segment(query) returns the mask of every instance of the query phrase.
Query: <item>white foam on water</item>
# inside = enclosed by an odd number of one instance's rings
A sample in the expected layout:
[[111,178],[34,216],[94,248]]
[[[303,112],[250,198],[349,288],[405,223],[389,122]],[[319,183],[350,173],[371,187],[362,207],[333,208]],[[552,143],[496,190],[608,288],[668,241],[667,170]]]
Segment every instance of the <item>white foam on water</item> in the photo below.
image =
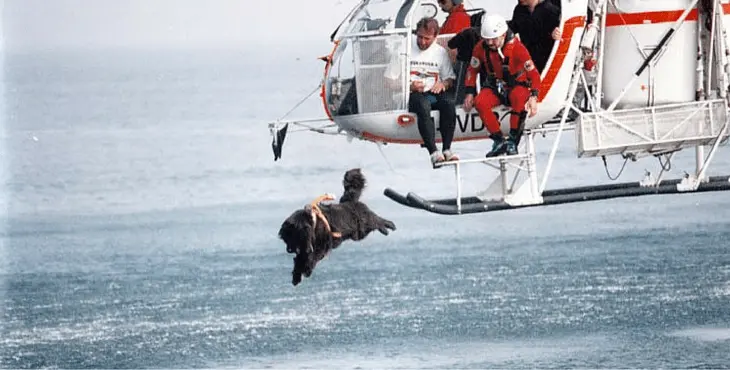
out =
[[162,322],[148,321],[127,322],[122,318],[100,318],[90,322],[82,323],[69,323],[52,327],[38,327],[26,329],[9,330],[0,341],[0,345],[14,346],[77,340],[92,342],[112,340],[128,336],[144,334],[155,331],[169,332],[179,330],[189,333],[195,334],[224,331],[242,331],[255,336],[258,330],[276,327],[286,327],[309,328],[323,330],[331,329],[333,319],[327,316],[313,315],[290,310],[275,313],[260,312],[249,314],[243,314],[212,316],[188,320],[174,320]]
[[241,364],[216,364],[215,367],[249,367],[277,369],[430,369],[457,368],[480,368],[499,367],[507,365],[514,366],[515,363],[535,365],[557,359],[570,357],[574,354],[593,350],[607,339],[602,337],[556,338],[550,340],[490,342],[449,342],[420,340],[389,343],[367,347],[349,348],[334,348],[324,352],[302,352],[270,357],[247,359]]
[[677,337],[683,337],[699,341],[705,342],[728,341],[730,340],[730,328],[719,328],[699,327],[697,328],[692,328],[680,330],[669,333],[670,336]]
[[728,283],[722,287],[718,287],[713,290],[713,291],[717,297],[726,297],[730,296],[730,283]]

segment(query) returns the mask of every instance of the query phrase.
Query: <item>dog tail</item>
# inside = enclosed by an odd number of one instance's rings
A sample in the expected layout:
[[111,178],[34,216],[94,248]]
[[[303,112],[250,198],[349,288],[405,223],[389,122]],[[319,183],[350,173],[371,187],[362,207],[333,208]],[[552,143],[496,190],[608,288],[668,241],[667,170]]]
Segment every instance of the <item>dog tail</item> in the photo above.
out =
[[343,181],[344,192],[342,196],[339,201],[340,203],[347,202],[354,202],[359,201],[360,196],[366,185],[366,180],[364,176],[359,168],[355,169],[352,169],[346,172]]

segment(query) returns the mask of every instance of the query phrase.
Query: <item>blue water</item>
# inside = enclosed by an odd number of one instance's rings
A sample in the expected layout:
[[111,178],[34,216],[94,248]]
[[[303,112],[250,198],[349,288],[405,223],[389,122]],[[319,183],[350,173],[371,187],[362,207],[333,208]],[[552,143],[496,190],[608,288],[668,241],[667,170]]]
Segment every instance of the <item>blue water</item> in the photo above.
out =
[[[454,195],[452,172],[431,170],[424,149],[392,145],[379,150],[372,144],[300,132],[288,136],[281,162],[273,162],[266,122],[278,118],[315,87],[321,76],[321,63],[309,55],[290,53],[268,57],[244,52],[176,53],[170,52],[56,53],[5,55],[3,175],[5,183],[0,262],[0,367],[121,368],[302,368],[306,369],[423,368],[730,368],[730,194],[716,193],[631,198],[462,216],[441,216],[399,206],[381,195],[385,187],[439,197]],[[294,210],[323,192],[339,193],[343,172],[360,166],[370,182],[363,199],[376,211],[399,226],[389,237],[374,233],[362,242],[344,244],[319,265],[311,277],[295,288],[290,284],[291,257],[276,236],[280,223]],[[550,187],[610,182],[599,159],[576,159],[572,132],[565,135]],[[656,171],[658,164],[651,160],[628,164],[620,181],[639,181],[646,169]],[[467,170],[466,192],[478,190],[494,175],[479,167]],[[668,178],[679,178],[694,165],[692,153],[679,153]],[[727,148],[721,148],[710,175],[730,173]],[[482,155],[488,143],[456,143],[463,157]],[[305,103],[294,117],[317,117],[320,102]],[[608,169],[616,175],[623,161],[611,158]],[[551,143],[541,140],[537,149],[544,156]]]

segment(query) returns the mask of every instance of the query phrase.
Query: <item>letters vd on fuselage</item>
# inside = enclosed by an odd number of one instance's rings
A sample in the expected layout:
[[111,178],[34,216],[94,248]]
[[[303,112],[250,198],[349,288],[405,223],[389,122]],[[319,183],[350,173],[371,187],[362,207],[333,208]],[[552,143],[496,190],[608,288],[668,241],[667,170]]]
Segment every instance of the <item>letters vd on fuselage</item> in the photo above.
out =
[[[485,127],[479,116],[477,112],[457,114],[459,113],[457,110],[456,121],[456,129],[463,133],[478,132],[485,131]],[[437,124],[436,130],[440,129],[440,124]]]

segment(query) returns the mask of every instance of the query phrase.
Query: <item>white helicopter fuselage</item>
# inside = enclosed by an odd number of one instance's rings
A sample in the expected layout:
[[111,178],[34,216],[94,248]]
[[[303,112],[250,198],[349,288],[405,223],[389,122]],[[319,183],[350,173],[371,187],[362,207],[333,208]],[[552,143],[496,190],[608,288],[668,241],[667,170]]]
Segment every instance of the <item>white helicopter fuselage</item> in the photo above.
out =
[[[322,96],[326,113],[340,128],[349,134],[367,140],[386,143],[422,144],[414,115],[407,111],[405,80],[397,91],[384,86],[382,74],[389,60],[383,54],[407,53],[410,34],[379,30],[373,31],[365,26],[356,29],[350,25],[356,23],[361,10],[355,10],[342,26],[327,64],[322,91]],[[606,103],[619,96],[637,69],[689,4],[691,0],[648,1],[626,0],[615,2],[616,6],[609,6],[606,22],[602,71],[598,76],[602,97]],[[686,20],[675,36],[678,40],[664,51],[677,57],[664,58],[651,65],[622,97],[619,108],[637,107],[692,101],[698,89],[695,74],[697,67],[697,9],[690,12]],[[526,120],[525,129],[535,128],[555,118],[565,104],[568,95],[575,64],[580,61],[581,43],[586,27],[588,0],[562,2],[561,25],[562,37],[556,41],[546,67],[542,74],[537,115]],[[475,109],[466,112],[457,104],[454,141],[486,139],[489,134]],[[344,100],[343,82],[356,92],[357,108],[352,111],[343,111]],[[436,1],[414,1],[404,23],[408,27],[420,18],[419,9]],[[503,131],[509,130],[508,108],[502,106],[495,110],[502,119]],[[454,35],[440,35],[438,43],[443,44]],[[431,113],[438,128],[438,111]],[[367,11],[378,12],[373,3]],[[368,17],[367,22],[378,21]]]
[[[499,156],[462,158],[437,164],[436,168],[453,167],[456,180],[456,197],[430,200],[411,192],[403,194],[387,188],[384,195],[403,205],[441,214],[461,214],[640,195],[730,190],[730,176],[708,176],[708,169],[721,145],[730,141],[730,31],[730,0],[562,0],[561,5],[561,37],[555,42],[545,68],[541,73],[537,114],[527,119],[517,153]],[[275,160],[279,158],[289,124],[297,124],[317,133],[345,135],[377,143],[423,144],[416,116],[408,111],[410,80],[410,55],[415,39],[413,32],[416,22],[426,16],[444,22],[436,0],[362,0],[332,35],[334,47],[330,55],[322,58],[326,63],[321,95],[327,118],[302,121],[270,122]],[[606,156],[621,156],[625,162],[657,158],[660,166],[654,174],[646,169],[644,179],[635,182],[548,190],[548,182],[563,135],[569,129],[575,133],[576,153],[579,158],[602,158],[610,179]],[[464,66],[457,65],[456,91],[450,92],[457,102],[454,141],[483,140],[490,136],[476,110],[466,111],[459,105]],[[473,164],[499,173],[486,188],[469,197],[462,193],[462,166]],[[676,153],[688,149],[695,150],[695,170],[680,179],[668,180],[664,178],[673,167],[671,160]],[[471,19],[473,25],[480,9],[493,13],[492,6],[513,7],[515,2],[480,0],[464,0],[468,10],[477,10]],[[510,107],[500,106],[493,110],[500,117],[502,131],[508,132]],[[538,153],[535,142],[549,136],[552,143],[549,153]],[[453,35],[440,35],[436,41],[444,46]],[[440,127],[438,111],[431,111],[435,127]],[[315,128],[306,124],[325,121],[326,126]],[[442,141],[438,130],[435,141]]]

